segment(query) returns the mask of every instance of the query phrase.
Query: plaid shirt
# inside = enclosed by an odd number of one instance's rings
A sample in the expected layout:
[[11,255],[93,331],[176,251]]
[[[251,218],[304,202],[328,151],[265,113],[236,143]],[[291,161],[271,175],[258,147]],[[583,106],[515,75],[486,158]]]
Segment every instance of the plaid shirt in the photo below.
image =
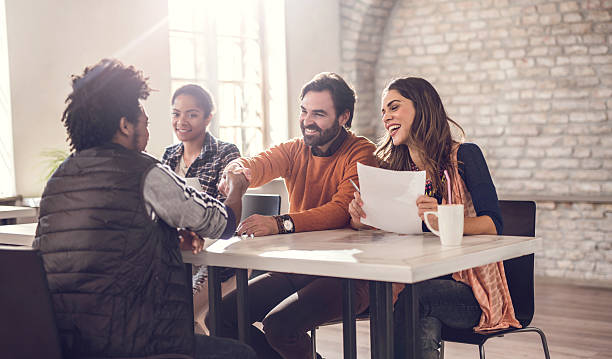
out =
[[[223,170],[233,160],[240,157],[240,153],[237,147],[233,144],[218,140],[213,136],[207,132],[204,140],[203,147],[199,155],[193,162],[188,169],[186,173],[186,177],[197,177],[204,191],[213,197],[223,201],[225,198],[218,192],[217,185]],[[183,154],[184,148],[183,144],[181,143],[167,147],[161,161],[175,171]]]

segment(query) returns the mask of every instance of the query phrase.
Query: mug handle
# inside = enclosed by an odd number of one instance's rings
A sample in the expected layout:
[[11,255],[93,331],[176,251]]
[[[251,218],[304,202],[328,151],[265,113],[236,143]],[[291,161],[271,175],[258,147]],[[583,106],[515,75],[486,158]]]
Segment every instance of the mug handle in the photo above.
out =
[[438,212],[433,212],[429,211],[424,213],[424,221],[428,229],[433,233],[438,236],[440,236],[440,235],[439,231],[436,230],[432,228],[432,227],[428,221],[428,215],[434,215],[439,218],[438,216]]

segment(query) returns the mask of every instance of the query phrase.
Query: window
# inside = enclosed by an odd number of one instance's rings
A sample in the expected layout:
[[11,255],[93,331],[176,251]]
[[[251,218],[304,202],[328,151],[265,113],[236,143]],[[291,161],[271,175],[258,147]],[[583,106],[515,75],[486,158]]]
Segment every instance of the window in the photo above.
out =
[[0,198],[13,196],[16,194],[15,181],[15,175],[13,157],[12,126],[11,106],[10,97],[9,70],[8,56],[6,20],[4,1],[0,1]]
[[172,92],[186,83],[196,83],[210,90],[215,100],[217,111],[209,130],[221,139],[236,144],[244,155],[252,155],[262,151],[272,144],[285,140],[288,136],[284,34],[284,0],[169,0],[170,55],[171,63]]

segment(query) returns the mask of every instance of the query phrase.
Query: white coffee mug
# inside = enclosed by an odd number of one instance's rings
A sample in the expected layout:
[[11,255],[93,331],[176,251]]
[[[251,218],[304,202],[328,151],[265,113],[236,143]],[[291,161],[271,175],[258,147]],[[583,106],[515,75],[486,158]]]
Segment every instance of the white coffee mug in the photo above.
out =
[[[431,232],[440,237],[442,246],[460,246],[463,237],[464,219],[464,208],[463,204],[453,204],[449,205],[438,205],[438,212],[424,212],[424,222]],[[438,225],[439,231],[433,229],[428,220],[428,215],[435,215],[438,219]]]

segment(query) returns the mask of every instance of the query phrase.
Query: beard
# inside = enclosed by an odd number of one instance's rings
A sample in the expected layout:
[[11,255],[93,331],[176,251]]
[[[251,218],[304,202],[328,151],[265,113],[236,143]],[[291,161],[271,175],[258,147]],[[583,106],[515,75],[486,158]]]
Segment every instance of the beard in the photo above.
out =
[[[339,120],[337,118],[334,123],[329,129],[323,130],[318,126],[314,123],[306,127],[305,127],[301,121],[300,126],[302,132],[305,144],[312,147],[316,147],[324,145],[334,139],[340,130]],[[318,134],[312,135],[306,135],[305,132],[306,129],[318,131]]]

